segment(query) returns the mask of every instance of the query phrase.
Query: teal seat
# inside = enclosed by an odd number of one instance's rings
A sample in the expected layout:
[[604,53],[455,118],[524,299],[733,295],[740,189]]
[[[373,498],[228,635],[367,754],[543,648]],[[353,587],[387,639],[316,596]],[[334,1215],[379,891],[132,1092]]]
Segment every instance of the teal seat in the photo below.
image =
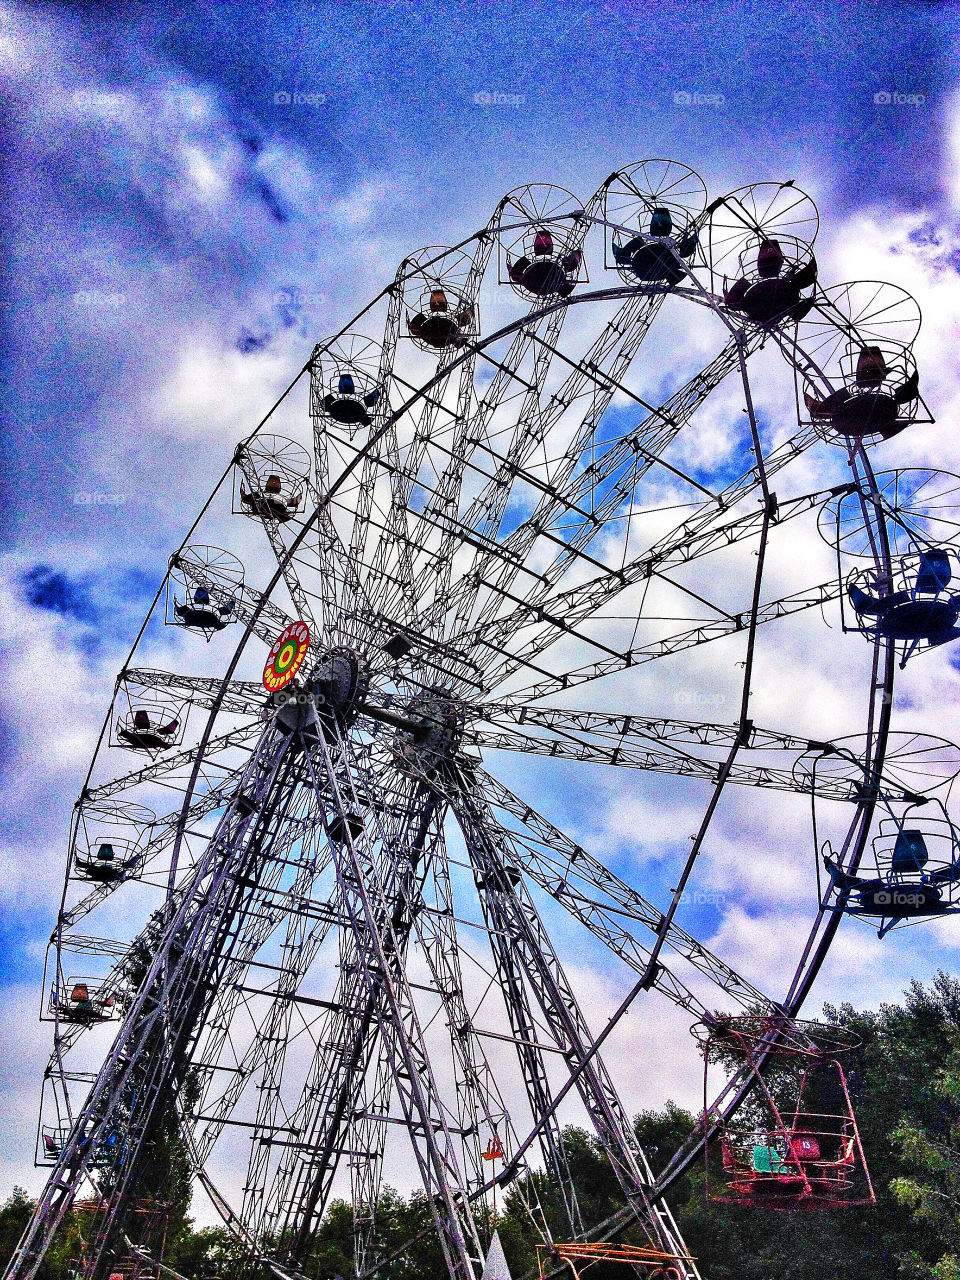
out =
[[96,857],[98,861],[107,862],[112,862],[116,856],[112,844],[105,843],[100,845],[97,851]]
[[779,1152],[774,1148],[768,1145],[754,1145],[753,1150],[753,1169],[755,1173],[770,1174],[781,1174],[789,1171],[785,1165]]

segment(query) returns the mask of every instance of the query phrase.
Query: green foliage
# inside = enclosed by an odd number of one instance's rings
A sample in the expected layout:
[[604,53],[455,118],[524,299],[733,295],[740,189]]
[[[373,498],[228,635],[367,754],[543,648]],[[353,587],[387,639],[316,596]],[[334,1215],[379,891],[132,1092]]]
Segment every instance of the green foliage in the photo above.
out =
[[[4,1268],[12,1255],[32,1215],[34,1203],[22,1188],[15,1186],[9,1198],[0,1209],[0,1265]],[[68,1280],[68,1272],[78,1243],[74,1216],[58,1233],[51,1248],[41,1263],[37,1273],[38,1280]]]
[[908,1171],[891,1179],[890,1190],[897,1201],[910,1210],[915,1221],[922,1223],[951,1247],[928,1273],[937,1280],[960,1280],[956,1247],[960,1242],[960,1095],[960,1033],[953,1029],[944,1065],[933,1074],[932,1087],[934,1106],[929,1108],[924,1118],[903,1118],[893,1131],[892,1138]]

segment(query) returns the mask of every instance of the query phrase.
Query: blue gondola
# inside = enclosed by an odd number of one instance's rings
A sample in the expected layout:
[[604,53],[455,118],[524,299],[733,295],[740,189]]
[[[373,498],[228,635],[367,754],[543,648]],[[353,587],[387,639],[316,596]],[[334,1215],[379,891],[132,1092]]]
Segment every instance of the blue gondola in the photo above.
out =
[[351,372],[341,372],[337,379],[336,387],[324,396],[322,403],[326,413],[336,421],[348,426],[369,426],[371,421],[371,412],[379,402],[380,392],[377,387],[365,391]]
[[78,853],[76,860],[76,869],[79,874],[90,880],[102,883],[110,883],[122,880],[135,872],[139,859],[129,842],[125,841],[118,844],[101,840],[94,851],[84,855]]
[[221,606],[213,605],[208,589],[201,585],[194,590],[190,599],[181,604],[175,602],[174,613],[183,626],[208,633],[220,631],[232,620],[236,603],[234,599],[229,599]]
[[851,915],[879,919],[879,937],[900,924],[960,912],[960,835],[939,801],[925,801],[922,806],[933,805],[931,813],[921,812],[918,803],[909,807],[901,817],[889,817],[881,820],[878,834],[872,842],[868,865],[851,872],[845,871],[831,851],[823,852],[824,863],[837,898],[827,906]]
[[876,570],[866,570],[853,575],[847,583],[847,596],[856,618],[856,629],[868,635],[879,635],[904,645],[901,667],[919,646],[935,647],[960,638],[960,594],[948,590],[954,575],[951,552],[942,547],[930,547],[899,558],[893,563],[891,579],[888,583],[878,582]]
[[[618,266],[627,270],[639,280],[650,283],[676,284],[686,275],[683,267],[677,260],[677,254],[682,259],[689,259],[695,251],[698,243],[698,233],[694,230],[682,235],[671,244],[652,242],[640,234],[622,245],[613,244],[613,256]],[[663,207],[655,207],[652,212],[646,235],[667,241],[674,233],[673,219],[669,210]]]

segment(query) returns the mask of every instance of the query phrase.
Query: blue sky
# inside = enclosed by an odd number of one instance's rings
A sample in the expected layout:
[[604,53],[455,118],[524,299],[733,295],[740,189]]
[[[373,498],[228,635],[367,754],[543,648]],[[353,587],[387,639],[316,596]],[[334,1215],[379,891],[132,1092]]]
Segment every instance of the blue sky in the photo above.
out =
[[[960,10],[954,5],[895,3],[421,3],[273,4],[45,4],[0,6],[0,62],[8,99],[5,163],[7,497],[2,581],[5,641],[15,658],[3,692],[12,733],[5,766],[4,953],[6,1024],[26,1029],[9,1082],[12,1110],[26,1115],[44,1057],[43,1033],[32,1022],[44,940],[56,911],[67,821],[115,674],[174,547],[217,478],[235,440],[248,433],[320,339],[338,328],[392,276],[397,261],[423,243],[455,243],[484,223],[503,193],[523,182],[556,182],[585,197],[613,170],[646,156],[674,156],[701,172],[712,195],[754,180],[792,178],[817,198],[831,260],[920,282],[932,308],[925,324],[943,343],[930,354],[940,428],[907,454],[960,470],[950,417],[955,408],[960,169]],[[908,944],[889,940],[877,991],[889,996],[909,977],[955,961],[952,941],[918,942],[915,929]],[[37,1180],[14,1148],[0,1186]],[[952,735],[953,708],[937,730]],[[852,992],[868,998],[867,977]]]

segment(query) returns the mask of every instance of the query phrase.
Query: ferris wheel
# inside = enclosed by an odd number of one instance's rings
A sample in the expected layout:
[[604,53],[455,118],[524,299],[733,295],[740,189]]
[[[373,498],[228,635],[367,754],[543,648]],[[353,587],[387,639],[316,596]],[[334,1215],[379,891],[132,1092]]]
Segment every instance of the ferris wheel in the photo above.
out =
[[[420,1178],[451,1278],[476,1280],[490,1251],[498,1188],[517,1193],[549,1257],[594,1258],[627,1225],[647,1238],[622,1259],[664,1279],[699,1275],[663,1196],[703,1147],[702,1126],[656,1171],[639,1146],[628,1109],[644,1082],[620,1077],[607,1053],[631,1008],[670,1009],[695,1029],[688,1052],[738,1018],[760,1019],[746,1069],[731,1069],[704,1113],[707,1138],[722,1134],[771,1054],[800,1036],[807,1060],[819,1053],[796,1016],[847,914],[887,928],[960,909],[957,837],[941,795],[960,767],[953,743],[891,722],[894,673],[907,660],[956,638],[955,478],[928,472],[873,471],[869,451],[928,416],[911,350],[920,320],[909,297],[883,283],[822,288],[813,249],[819,221],[812,200],[790,183],[757,183],[711,201],[699,176],[675,161],[647,160],[611,175],[585,204],[558,186],[526,185],[504,197],[487,225],[458,245],[418,251],[343,331],[318,345],[278,407],[225,458],[226,472],[176,552],[122,672],[72,823],[63,898],[45,973],[42,1016],[53,1023],[54,1047],[43,1090],[36,1159],[52,1173],[9,1274],[32,1278],[63,1216],[88,1186],[93,1224],[79,1265],[90,1278],[157,1267],[156,1218],[142,1209],[144,1168],[159,1126],[174,1120],[198,1183],[263,1274],[298,1277],[332,1198],[352,1202],[358,1277],[384,1263],[376,1211],[386,1176]],[[744,787],[754,788],[744,847],[754,860],[781,814],[803,815],[806,875],[796,894],[810,921],[776,990],[762,990],[702,936],[724,936],[711,842]],[[814,1207],[826,1179],[832,1205],[863,1202],[862,1151],[838,1132],[737,1138],[736,1197],[769,1205],[773,1183]],[[850,652],[852,721],[828,733],[760,719],[772,657],[822,612]],[[666,815],[696,812],[695,831],[637,874],[589,847],[590,808],[640,780]],[[588,1128],[613,1171],[623,1207],[613,1220],[591,1221],[562,1134],[570,1120]],[[761,349],[786,373],[797,421],[777,433],[762,418]],[[620,982],[612,1010],[588,1004],[571,973],[594,945]],[[719,462],[690,445],[719,397],[736,421]],[[837,566],[821,580],[806,556],[789,556],[792,533],[820,528]],[[649,370],[639,355],[658,327],[672,327],[672,365]],[[559,815],[565,791],[589,810],[572,831]],[[711,354],[692,363],[682,337],[693,326]],[[832,1140],[842,1145],[843,1176],[822,1174]],[[679,689],[708,715],[677,715]],[[175,672],[149,663],[158,650],[177,656]],[[309,390],[304,414],[290,408],[300,380]],[[775,669],[781,686],[797,679],[788,660]]]

